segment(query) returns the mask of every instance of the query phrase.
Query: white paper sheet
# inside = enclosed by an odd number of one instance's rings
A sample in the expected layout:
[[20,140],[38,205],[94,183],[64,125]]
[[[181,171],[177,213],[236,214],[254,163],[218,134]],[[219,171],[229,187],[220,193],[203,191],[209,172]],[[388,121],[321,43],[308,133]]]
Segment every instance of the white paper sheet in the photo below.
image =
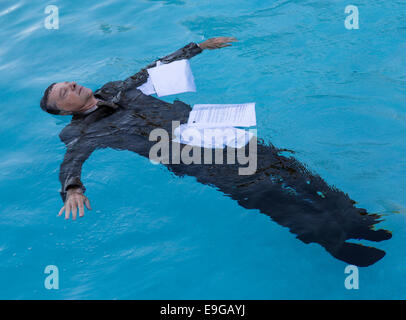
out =
[[247,103],[243,104],[195,104],[189,116],[188,125],[201,128],[206,127],[247,127],[256,126],[255,103]]
[[247,144],[253,136],[253,133],[248,131],[231,127],[213,128],[206,128],[192,127],[187,124],[183,124],[175,129],[174,133],[176,137],[173,141],[194,146],[209,148],[224,148],[227,146],[235,148],[241,148]]
[[152,82],[151,77],[149,76],[146,82],[142,85],[136,88],[142,91],[145,95],[150,95],[156,93],[155,89]]
[[[196,88],[193,75],[191,70],[189,61],[187,59],[183,59],[167,64],[157,64],[157,66],[153,68],[147,69],[150,79],[155,91],[159,97],[186,92],[196,92]],[[147,92],[151,92],[151,86],[145,84],[139,87]]]

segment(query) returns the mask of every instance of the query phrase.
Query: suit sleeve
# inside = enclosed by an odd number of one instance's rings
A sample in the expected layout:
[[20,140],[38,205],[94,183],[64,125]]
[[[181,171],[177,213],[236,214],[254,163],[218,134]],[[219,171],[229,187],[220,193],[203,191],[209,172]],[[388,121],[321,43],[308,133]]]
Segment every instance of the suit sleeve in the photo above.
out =
[[190,59],[199,54],[203,51],[196,43],[192,42],[187,45],[183,47],[168,55],[156,60],[148,65],[137,73],[131,76],[124,81],[127,88],[132,88],[137,87],[141,85],[146,82],[148,78],[148,74],[147,69],[152,68],[156,66],[157,60],[164,64],[170,63],[179,60],[186,59]]
[[61,191],[61,196],[63,201],[65,202],[67,192],[70,188],[77,187],[81,188],[84,193],[86,190],[81,180],[81,173],[83,164],[88,158],[94,150],[95,148],[90,141],[85,141],[79,137],[79,140],[68,145],[67,150],[60,168],[59,178],[62,186]]

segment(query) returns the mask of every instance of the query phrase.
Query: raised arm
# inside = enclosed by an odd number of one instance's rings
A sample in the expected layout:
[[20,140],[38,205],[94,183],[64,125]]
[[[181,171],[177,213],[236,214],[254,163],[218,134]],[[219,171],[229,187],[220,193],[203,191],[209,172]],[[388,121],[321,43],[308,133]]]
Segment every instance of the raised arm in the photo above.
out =
[[198,44],[193,42],[192,42],[187,45],[164,57],[154,61],[138,72],[125,80],[127,87],[137,87],[141,85],[146,82],[148,78],[148,74],[147,69],[152,68],[156,66],[157,61],[159,61],[164,64],[170,63],[179,60],[186,59],[190,59],[200,53],[206,49],[216,49],[231,46],[230,42],[238,41],[236,38],[230,37],[219,37],[215,38],[212,38]]

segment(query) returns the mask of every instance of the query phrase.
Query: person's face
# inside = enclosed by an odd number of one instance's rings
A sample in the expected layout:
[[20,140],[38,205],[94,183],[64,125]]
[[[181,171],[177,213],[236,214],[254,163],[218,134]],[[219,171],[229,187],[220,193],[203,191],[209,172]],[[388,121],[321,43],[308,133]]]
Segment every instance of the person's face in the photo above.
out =
[[79,85],[75,82],[69,82],[65,81],[65,82],[56,83],[52,88],[48,98],[51,103],[55,103],[58,108],[63,111],[70,112],[79,112],[83,111],[86,107],[89,100],[93,97],[93,93],[91,89]]

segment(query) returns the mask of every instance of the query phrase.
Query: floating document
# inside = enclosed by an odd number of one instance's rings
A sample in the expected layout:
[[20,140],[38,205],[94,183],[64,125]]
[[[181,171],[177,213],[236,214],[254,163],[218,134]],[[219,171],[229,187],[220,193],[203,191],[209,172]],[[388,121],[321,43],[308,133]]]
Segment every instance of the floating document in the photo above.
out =
[[244,104],[197,104],[193,106],[193,109],[190,113],[188,123],[189,126],[193,126],[201,128],[206,127],[247,127],[256,126],[255,103],[246,103]]
[[[156,93],[152,80],[151,76],[148,76],[147,81],[147,82],[142,85],[136,88],[139,89],[146,95],[156,94],[154,93]],[[162,65],[162,62],[158,60],[156,62],[156,66],[158,66]]]
[[139,87],[138,88],[145,94],[151,94],[155,93],[160,97],[175,94],[186,92],[195,92],[196,88],[193,75],[191,70],[189,61],[187,59],[183,59],[167,64],[163,64],[158,61],[156,67],[147,69],[149,76],[147,82]]
[[224,148],[227,146],[235,148],[241,148],[247,144],[253,136],[253,133],[248,131],[231,127],[213,128],[206,128],[192,127],[187,124],[182,124],[174,130],[175,139],[173,141],[180,143],[207,148]]
[[158,60],[156,63],[156,67],[148,69],[149,76],[146,83],[138,87],[144,94],[149,95],[156,93],[159,97],[174,94],[186,92],[195,92],[196,90],[193,76],[188,59],[184,59],[167,64],[163,64]]
[[155,89],[152,82],[151,77],[148,77],[147,82],[146,82],[142,85],[136,88],[142,91],[145,95],[150,95],[156,93]]

